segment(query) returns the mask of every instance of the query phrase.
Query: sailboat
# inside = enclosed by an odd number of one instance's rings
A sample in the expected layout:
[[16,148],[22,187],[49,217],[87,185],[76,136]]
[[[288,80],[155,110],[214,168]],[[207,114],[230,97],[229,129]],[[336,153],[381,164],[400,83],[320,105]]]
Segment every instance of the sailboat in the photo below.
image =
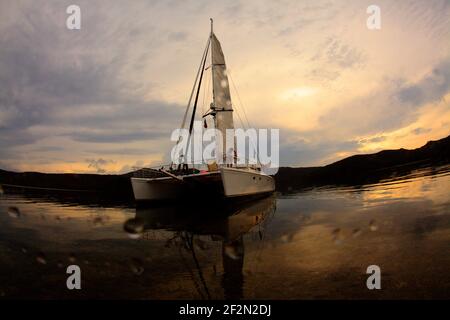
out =
[[[208,163],[206,170],[198,170],[187,163],[169,164],[158,169],[144,168],[137,170],[131,180],[133,190],[136,201],[154,201],[176,199],[188,196],[192,193],[223,198],[238,198],[267,195],[275,191],[275,182],[273,177],[264,173],[260,164],[238,164],[236,152],[232,150],[232,161]],[[208,111],[203,117],[209,116],[213,118],[215,129],[221,133],[222,145],[226,145],[227,129],[234,129],[233,110],[225,60],[221,45],[213,30],[213,22],[211,18],[211,29],[185,113],[180,127],[185,128],[187,117],[195,91],[195,96],[189,126],[189,135],[191,135],[198,103],[198,99],[204,73],[211,72],[212,86],[212,102]],[[211,65],[206,67],[209,51]],[[227,158],[229,153],[225,152],[217,154]]]

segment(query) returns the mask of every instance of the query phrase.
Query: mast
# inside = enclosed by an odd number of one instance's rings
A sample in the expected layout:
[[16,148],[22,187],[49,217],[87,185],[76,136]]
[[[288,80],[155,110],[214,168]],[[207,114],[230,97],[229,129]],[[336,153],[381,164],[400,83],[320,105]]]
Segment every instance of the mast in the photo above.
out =
[[[197,73],[195,79],[189,99],[183,118],[180,128],[180,129],[184,129],[184,128],[189,110],[191,105],[191,103],[195,90],[200,73],[203,74],[205,62],[203,61],[206,61],[208,51],[210,43],[210,38],[208,38],[206,46],[203,53]],[[182,137],[181,133],[176,143],[176,146],[178,146],[181,140]],[[193,118],[195,114],[195,109],[192,116]],[[173,163],[173,161],[172,161],[170,166],[172,167]],[[185,160],[184,155],[182,155],[183,159],[184,160]],[[188,144],[189,140],[189,138],[187,142]],[[200,83],[199,86],[200,88]]]
[[[201,64],[201,71],[199,80],[198,84],[192,113],[190,121],[188,139],[187,137],[187,141],[188,147],[192,133],[193,127],[198,101],[202,81],[206,62],[209,48],[210,44],[210,40],[208,40],[204,55],[203,60]],[[186,157],[183,158],[184,163],[183,168],[185,165],[187,169],[188,164],[186,162]],[[187,151],[191,152],[192,150],[189,151],[189,148],[187,148]],[[192,146],[192,142],[190,145]]]
[[207,45],[207,46],[203,62],[199,81],[195,98],[192,115],[191,117],[189,129],[189,136],[190,138],[193,129],[193,125],[195,117],[196,109],[197,107],[200,90],[203,76],[205,68],[206,60],[208,53],[210,41],[209,41]]

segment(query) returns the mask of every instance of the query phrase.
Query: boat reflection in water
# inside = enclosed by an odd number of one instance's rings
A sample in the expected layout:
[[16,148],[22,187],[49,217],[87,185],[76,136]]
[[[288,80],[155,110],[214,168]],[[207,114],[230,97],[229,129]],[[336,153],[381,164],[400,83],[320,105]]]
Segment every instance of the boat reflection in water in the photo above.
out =
[[221,246],[223,273],[221,281],[225,299],[243,299],[243,291],[244,277],[243,272],[245,251],[244,234],[255,233],[262,242],[264,236],[263,227],[274,214],[276,207],[276,200],[274,195],[266,198],[237,205],[229,205],[221,206],[217,204],[210,206],[177,206],[149,208],[136,208],[136,219],[144,222],[144,235],[146,231],[163,229],[175,232],[169,242],[188,251],[196,270],[191,273],[198,292],[204,299],[212,299],[211,294],[202,271],[202,267],[197,256],[197,251],[205,247],[209,247],[208,242],[219,242]]

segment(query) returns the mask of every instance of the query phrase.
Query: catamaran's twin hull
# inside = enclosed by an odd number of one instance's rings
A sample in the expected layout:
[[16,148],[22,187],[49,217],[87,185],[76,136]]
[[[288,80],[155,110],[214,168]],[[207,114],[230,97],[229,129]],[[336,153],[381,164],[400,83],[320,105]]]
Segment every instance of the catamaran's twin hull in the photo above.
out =
[[231,168],[221,168],[221,175],[225,197],[230,197],[245,196],[273,192],[275,189],[275,183],[273,177],[248,170]]
[[133,191],[136,201],[156,201],[176,199],[190,196],[191,195],[210,197],[224,197],[228,198],[268,194],[275,190],[275,183],[273,177],[249,170],[233,168],[222,168],[218,171],[202,174],[196,174],[184,176],[181,180],[172,177],[148,178],[131,178]]
[[131,180],[134,196],[136,201],[154,201],[168,199],[174,199],[183,196],[183,187],[180,181],[174,179],[169,177],[165,178],[131,178]]

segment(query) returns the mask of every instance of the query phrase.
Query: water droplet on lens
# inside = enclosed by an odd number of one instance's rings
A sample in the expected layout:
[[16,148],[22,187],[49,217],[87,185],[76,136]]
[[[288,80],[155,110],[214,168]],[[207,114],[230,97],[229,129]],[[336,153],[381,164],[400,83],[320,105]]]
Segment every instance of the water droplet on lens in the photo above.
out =
[[98,216],[94,218],[93,221],[94,226],[98,226],[103,225],[103,221],[102,217]]
[[75,254],[71,253],[68,258],[69,261],[73,263],[74,262],[76,261],[76,257]]
[[44,265],[47,264],[46,257],[44,253],[41,252],[37,254],[36,259],[37,262]]
[[287,243],[292,242],[292,241],[294,237],[294,233],[288,233],[290,234],[285,234],[282,236],[281,237],[282,242]]
[[144,271],[144,268],[143,263],[140,259],[136,258],[132,258],[130,262],[130,267],[133,273],[137,275],[141,275]]
[[225,254],[229,257],[234,260],[238,260],[240,258],[239,254],[234,246],[230,245],[225,245],[224,250]]
[[353,230],[352,235],[354,238],[357,237],[361,234],[361,230],[358,228],[357,228]]
[[142,236],[142,234],[144,231],[144,223],[143,219],[137,218],[133,218],[128,220],[124,223],[124,231],[126,231],[129,237],[133,239],[136,239]]
[[377,231],[378,229],[378,227],[375,220],[374,219],[370,221],[369,226],[370,230],[373,231]]
[[288,238],[286,234],[285,234],[281,236],[281,240],[284,242],[288,242],[287,241]]
[[16,207],[9,207],[8,209],[8,213],[11,218],[20,218],[21,213],[20,212],[18,208]]
[[221,86],[222,88],[226,88],[228,86],[228,82],[226,80],[222,80],[221,82]]
[[343,234],[342,236],[341,229],[339,228],[337,228],[332,231],[333,241],[336,243],[334,244],[339,244],[341,243],[343,239]]

